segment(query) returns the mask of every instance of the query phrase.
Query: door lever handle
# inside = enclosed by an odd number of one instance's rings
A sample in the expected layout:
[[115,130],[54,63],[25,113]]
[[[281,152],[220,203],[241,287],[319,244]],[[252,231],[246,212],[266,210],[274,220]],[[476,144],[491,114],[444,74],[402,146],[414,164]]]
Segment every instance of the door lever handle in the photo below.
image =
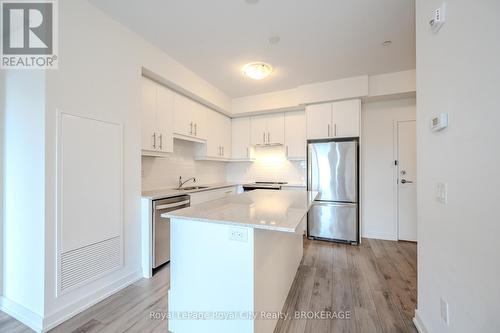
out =
[[403,184],[409,183],[413,183],[413,181],[409,181],[405,179],[402,179],[401,182]]

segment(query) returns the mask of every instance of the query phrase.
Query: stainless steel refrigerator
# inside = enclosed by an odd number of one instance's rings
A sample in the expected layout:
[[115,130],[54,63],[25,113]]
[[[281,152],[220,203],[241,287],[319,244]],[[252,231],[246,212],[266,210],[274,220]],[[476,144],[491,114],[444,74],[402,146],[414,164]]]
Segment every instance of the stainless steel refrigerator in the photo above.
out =
[[319,192],[308,214],[308,238],[313,239],[328,240],[355,244],[359,244],[359,201],[358,197],[359,175],[359,145],[357,139],[340,139],[336,140],[322,140],[308,141],[307,150],[307,190]]

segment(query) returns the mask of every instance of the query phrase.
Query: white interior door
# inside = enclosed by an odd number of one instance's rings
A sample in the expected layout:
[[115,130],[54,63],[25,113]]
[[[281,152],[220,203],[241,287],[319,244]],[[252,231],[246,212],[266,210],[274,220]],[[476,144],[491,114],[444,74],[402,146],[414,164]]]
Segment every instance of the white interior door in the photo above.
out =
[[409,121],[397,121],[397,156],[398,164],[397,168],[398,206],[398,240],[417,241],[417,220],[416,197],[417,186],[416,163],[416,121],[413,120]]

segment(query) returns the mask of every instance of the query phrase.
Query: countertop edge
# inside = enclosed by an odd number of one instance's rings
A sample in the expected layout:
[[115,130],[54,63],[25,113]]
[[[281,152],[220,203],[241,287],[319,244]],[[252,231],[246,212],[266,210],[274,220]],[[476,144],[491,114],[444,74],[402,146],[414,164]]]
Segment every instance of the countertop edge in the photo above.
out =
[[[235,227],[250,228],[269,231],[273,231],[291,233],[296,233],[298,225],[300,225],[300,221],[295,227],[296,228],[276,227],[267,225],[263,225],[251,223],[246,223],[215,219],[194,217],[178,216],[171,214],[167,213],[162,215],[162,217],[167,217],[171,219],[175,219],[187,221],[192,221],[209,223],[230,225]],[[302,218],[307,214],[306,210]]]
[[[152,195],[142,194],[141,192],[141,198],[145,199],[154,200],[169,198],[178,196],[183,195],[202,192],[207,191],[230,187],[242,185],[239,183],[226,183],[228,184],[212,185],[199,185],[202,186],[208,186],[205,188],[192,190],[180,191],[173,189],[165,190],[165,194]],[[144,191],[147,192],[152,192],[156,190],[152,190],[150,191]],[[172,191],[172,193],[168,193],[168,191]],[[162,191],[161,189],[157,191]]]
[[311,208],[315,199],[317,198],[318,192],[314,191],[312,195],[312,200],[308,202],[307,208],[302,212],[300,220],[297,223],[294,228],[289,228],[276,226],[272,226],[263,224],[240,222],[212,218],[177,215],[174,211],[162,214],[162,217],[187,221],[195,221],[200,222],[220,224],[231,225],[238,227],[245,227],[263,230],[283,232],[292,233],[296,233],[298,227]]

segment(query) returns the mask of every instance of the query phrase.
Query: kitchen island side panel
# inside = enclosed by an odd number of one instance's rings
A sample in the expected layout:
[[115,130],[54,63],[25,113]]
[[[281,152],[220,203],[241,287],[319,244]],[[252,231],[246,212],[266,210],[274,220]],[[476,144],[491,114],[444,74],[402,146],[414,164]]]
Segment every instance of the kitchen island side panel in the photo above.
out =
[[[215,333],[231,332],[254,333],[254,327],[253,320],[240,319],[222,320],[208,320],[176,319],[175,315],[186,315],[200,313],[222,315],[235,312],[246,313],[252,313],[254,305],[254,228],[235,227],[227,225],[173,218],[171,222],[171,259],[170,268],[171,280],[169,295],[169,313],[175,318],[170,318],[168,326],[169,330],[174,333],[190,333],[194,332]],[[246,235],[246,241],[230,240],[230,230],[237,229]]]
[[255,333],[273,333],[279,318],[274,317],[281,313],[300,264],[303,254],[303,225],[305,218],[295,233],[288,233],[255,229],[255,237],[254,256],[255,306],[254,310],[257,316],[255,323]]

